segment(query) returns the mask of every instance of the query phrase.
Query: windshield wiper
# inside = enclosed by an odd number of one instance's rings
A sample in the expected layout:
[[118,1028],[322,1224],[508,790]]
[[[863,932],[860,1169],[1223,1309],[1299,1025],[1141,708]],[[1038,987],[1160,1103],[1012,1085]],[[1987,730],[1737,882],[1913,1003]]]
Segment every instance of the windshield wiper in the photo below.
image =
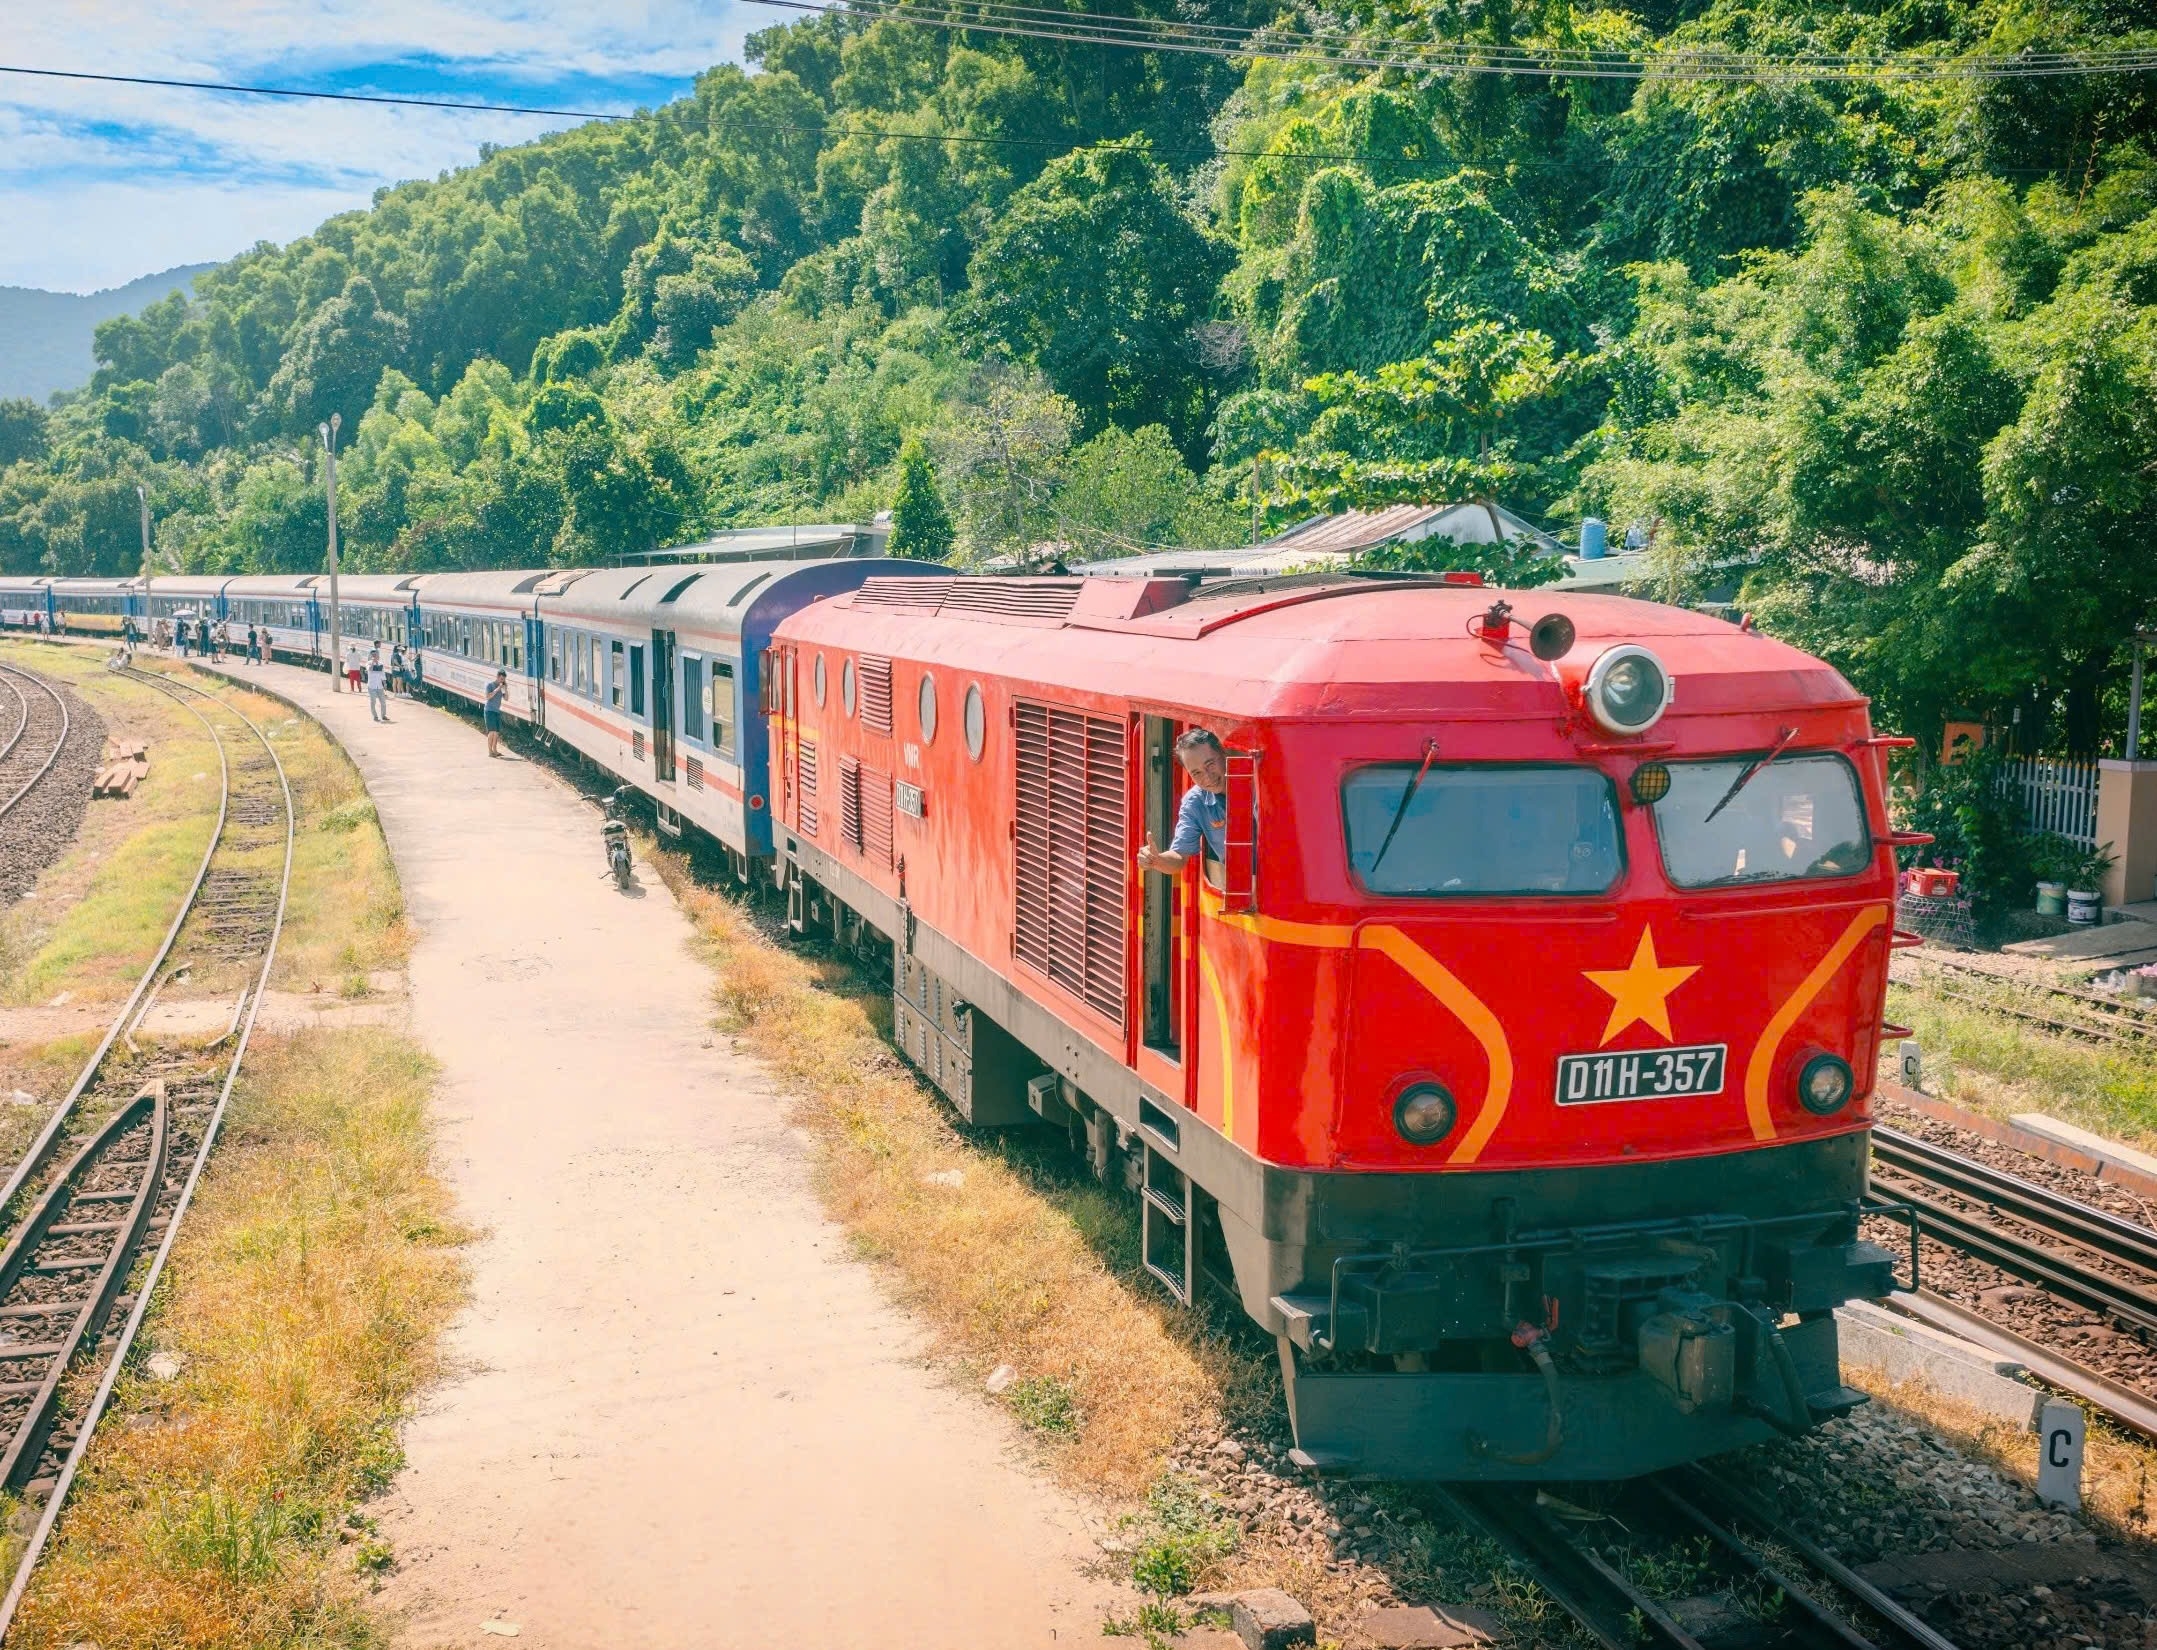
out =
[[1797,737],[1797,730],[1793,725],[1779,729],[1779,736],[1770,750],[1747,767],[1738,777],[1706,816],[1703,823],[1711,822],[1739,793],[1755,776],[1779,756]]
[[1437,741],[1433,738],[1426,738],[1421,765],[1405,789],[1381,846],[1371,864],[1370,871],[1375,873],[1383,861],[1429,768],[1438,752]]

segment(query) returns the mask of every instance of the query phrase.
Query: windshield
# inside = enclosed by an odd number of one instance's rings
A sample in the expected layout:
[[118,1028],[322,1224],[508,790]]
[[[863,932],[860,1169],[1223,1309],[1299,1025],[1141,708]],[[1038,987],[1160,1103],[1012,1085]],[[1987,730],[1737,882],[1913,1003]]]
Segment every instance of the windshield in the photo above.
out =
[[1619,824],[1612,784],[1596,770],[1569,767],[1430,766],[1416,785],[1418,763],[1364,767],[1347,776],[1342,792],[1350,867],[1365,890],[1388,894],[1592,894],[1607,891],[1624,869]]
[[1848,876],[1863,870],[1870,857],[1870,839],[1855,771],[1841,755],[1785,754],[1758,771],[1711,822],[1706,816],[1757,756],[1742,756],[1703,762],[1670,764],[1672,788],[1652,810],[1669,880],[1679,888]]

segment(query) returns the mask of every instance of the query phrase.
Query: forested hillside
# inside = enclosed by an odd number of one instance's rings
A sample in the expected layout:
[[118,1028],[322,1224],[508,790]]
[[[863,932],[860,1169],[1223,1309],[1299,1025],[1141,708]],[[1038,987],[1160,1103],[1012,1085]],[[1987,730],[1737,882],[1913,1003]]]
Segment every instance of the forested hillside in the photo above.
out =
[[42,400],[53,393],[86,384],[96,366],[91,347],[95,325],[106,319],[130,313],[178,289],[187,289],[194,277],[211,266],[192,264],[141,277],[122,286],[85,294],[0,285],[0,397]]
[[1769,622],[1834,657],[1910,727],[2015,701],[2093,740],[2125,641],[2157,587],[2157,160],[2150,74],[1691,78],[1667,71],[1698,51],[1901,53],[1900,62],[2157,42],[2150,7],[2127,0],[1899,0],[1866,9],[1804,0],[1644,0],[1636,7],[1390,3],[1338,17],[1251,0],[1208,6],[1211,21],[1509,48],[1599,46],[1660,63],[1643,80],[1371,71],[1338,63],[1151,53],[822,15],[751,36],[749,68],[716,67],[679,103],[508,150],[203,274],[193,295],[100,328],[95,383],[49,412],[1,406],[0,569],[121,572],[138,563],[134,484],[148,479],[164,553],[189,568],[311,569],[325,539],[316,423],[342,414],[341,514],[352,563],[409,568],[588,561],[742,522],[858,518],[902,500],[916,547],[979,556],[1059,540],[1092,552],[1246,539],[1257,492],[1271,521],[1342,503],[1491,496],[1561,529],[1587,513],[1650,522],[1676,587],[1742,563]]

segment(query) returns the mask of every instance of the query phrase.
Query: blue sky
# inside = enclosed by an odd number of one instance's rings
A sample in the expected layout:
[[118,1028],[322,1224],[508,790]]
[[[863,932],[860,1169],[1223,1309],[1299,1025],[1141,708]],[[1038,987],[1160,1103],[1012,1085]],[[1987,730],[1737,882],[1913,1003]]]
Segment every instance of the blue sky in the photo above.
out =
[[[470,162],[482,143],[515,144],[567,121],[242,97],[0,75],[0,284],[89,292],[179,264],[223,259],[261,240],[289,241],[332,213],[365,204],[377,187]],[[740,56],[743,34],[793,14],[734,0],[0,0],[0,61],[19,66],[451,98],[610,111],[654,104],[687,90],[696,71]]]

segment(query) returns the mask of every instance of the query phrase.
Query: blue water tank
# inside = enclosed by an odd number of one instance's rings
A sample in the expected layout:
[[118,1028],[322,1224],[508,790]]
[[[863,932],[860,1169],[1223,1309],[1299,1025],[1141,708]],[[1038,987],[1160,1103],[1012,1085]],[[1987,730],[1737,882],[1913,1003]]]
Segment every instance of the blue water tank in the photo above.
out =
[[1582,520],[1580,534],[1580,555],[1582,559],[1600,559],[1607,555],[1607,525],[1600,519],[1590,517]]

